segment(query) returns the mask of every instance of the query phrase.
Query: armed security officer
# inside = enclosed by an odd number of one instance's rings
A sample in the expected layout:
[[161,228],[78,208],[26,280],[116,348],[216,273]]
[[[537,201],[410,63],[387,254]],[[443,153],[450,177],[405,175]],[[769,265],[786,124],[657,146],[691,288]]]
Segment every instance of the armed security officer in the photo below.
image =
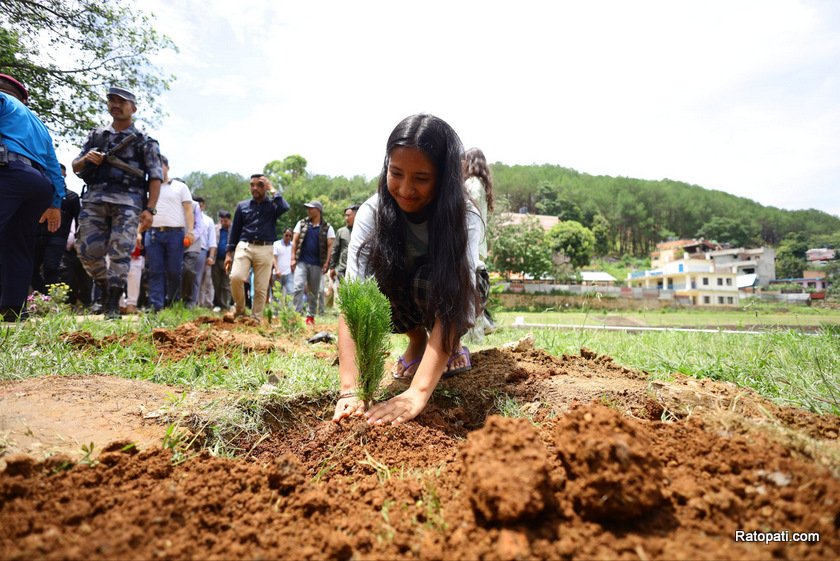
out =
[[[136,111],[136,97],[131,91],[117,87],[110,87],[107,97],[108,110],[113,119],[111,126],[94,129],[89,135],[79,155],[72,165],[74,172],[86,182],[86,188],[79,220],[79,258],[98,288],[99,295],[91,311],[99,314],[104,308],[107,318],[116,319],[120,318],[119,301],[124,289],[139,223],[143,222],[145,230],[151,227],[163,175],[158,142],[134,128],[133,116]],[[110,262],[106,266],[106,253]]]

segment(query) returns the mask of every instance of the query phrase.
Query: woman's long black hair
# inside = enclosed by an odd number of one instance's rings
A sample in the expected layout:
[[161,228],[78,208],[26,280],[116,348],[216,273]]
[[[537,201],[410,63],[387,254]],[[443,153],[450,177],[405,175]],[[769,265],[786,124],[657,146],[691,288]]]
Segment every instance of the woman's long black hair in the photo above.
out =
[[395,147],[412,147],[421,150],[435,166],[437,173],[434,198],[430,204],[428,223],[428,257],[427,264],[430,269],[430,292],[425,316],[437,318],[443,326],[445,352],[452,352],[459,338],[471,327],[470,316],[478,300],[478,295],[473,280],[476,272],[469,269],[466,206],[461,163],[463,148],[458,135],[445,121],[429,114],[419,114],[408,117],[399,123],[389,137],[386,148],[386,156],[378,186],[379,201],[374,234],[370,242],[370,265],[383,293],[390,298],[407,285],[411,271],[407,271],[405,262],[407,219],[387,189],[387,174],[390,155]]
[[464,171],[465,179],[474,176],[478,178],[484,187],[488,209],[488,213],[492,213],[494,209],[494,199],[495,201],[492,179],[487,161],[483,151],[478,148],[470,148],[465,152],[464,159]]

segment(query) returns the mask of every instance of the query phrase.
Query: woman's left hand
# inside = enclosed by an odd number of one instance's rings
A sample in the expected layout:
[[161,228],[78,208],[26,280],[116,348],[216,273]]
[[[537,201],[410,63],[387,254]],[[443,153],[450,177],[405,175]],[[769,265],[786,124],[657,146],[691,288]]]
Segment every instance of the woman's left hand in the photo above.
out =
[[343,419],[352,416],[361,416],[364,411],[364,403],[354,395],[348,395],[343,397],[340,397],[336,404],[334,415],[332,419],[333,422],[339,422]]
[[398,425],[408,421],[416,417],[425,407],[429,399],[430,395],[411,388],[387,401],[374,405],[365,415],[368,423],[376,425],[390,423],[394,425]]

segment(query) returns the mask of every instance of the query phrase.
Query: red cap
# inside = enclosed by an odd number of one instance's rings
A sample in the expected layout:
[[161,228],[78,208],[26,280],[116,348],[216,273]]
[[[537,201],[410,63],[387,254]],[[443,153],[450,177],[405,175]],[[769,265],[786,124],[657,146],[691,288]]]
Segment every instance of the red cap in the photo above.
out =
[[20,82],[11,76],[4,74],[0,74],[0,78],[8,82],[16,88],[21,94],[23,99],[22,100],[25,104],[28,100],[29,95],[25,86]]

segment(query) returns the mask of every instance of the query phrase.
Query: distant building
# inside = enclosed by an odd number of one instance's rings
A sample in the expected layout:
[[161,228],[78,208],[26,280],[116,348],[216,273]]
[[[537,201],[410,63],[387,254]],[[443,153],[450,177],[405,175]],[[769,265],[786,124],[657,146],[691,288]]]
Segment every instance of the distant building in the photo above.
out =
[[706,258],[714,263],[716,271],[736,273],[739,279],[739,288],[760,287],[767,288],[776,275],[775,266],[775,251],[771,246],[753,249],[737,248],[716,250],[706,253]]
[[690,258],[671,261],[656,269],[630,273],[626,282],[630,287],[653,288],[663,291],[672,291],[676,299],[695,306],[718,306],[730,307],[739,305],[739,292],[736,282],[737,274],[730,272],[716,272],[714,262],[701,256],[700,259]]
[[824,292],[828,285],[825,271],[805,270],[802,278],[793,278],[775,279],[769,284],[774,285],[794,284],[798,285],[804,290],[814,292]]
[[587,286],[612,286],[618,281],[613,276],[606,272],[584,271],[580,271],[580,276],[582,281],[582,285]]
[[668,263],[686,259],[704,259],[706,253],[721,249],[719,244],[707,240],[685,239],[665,242],[656,245],[656,250],[651,253],[651,264],[652,268],[656,269],[661,267]]
[[531,214],[511,213],[500,213],[497,224],[502,225],[521,224],[527,220],[536,218],[544,231],[549,231],[552,227],[560,222],[560,219],[556,216]]
[[825,265],[827,262],[836,258],[836,250],[827,248],[814,248],[806,251],[806,259],[810,264]]

